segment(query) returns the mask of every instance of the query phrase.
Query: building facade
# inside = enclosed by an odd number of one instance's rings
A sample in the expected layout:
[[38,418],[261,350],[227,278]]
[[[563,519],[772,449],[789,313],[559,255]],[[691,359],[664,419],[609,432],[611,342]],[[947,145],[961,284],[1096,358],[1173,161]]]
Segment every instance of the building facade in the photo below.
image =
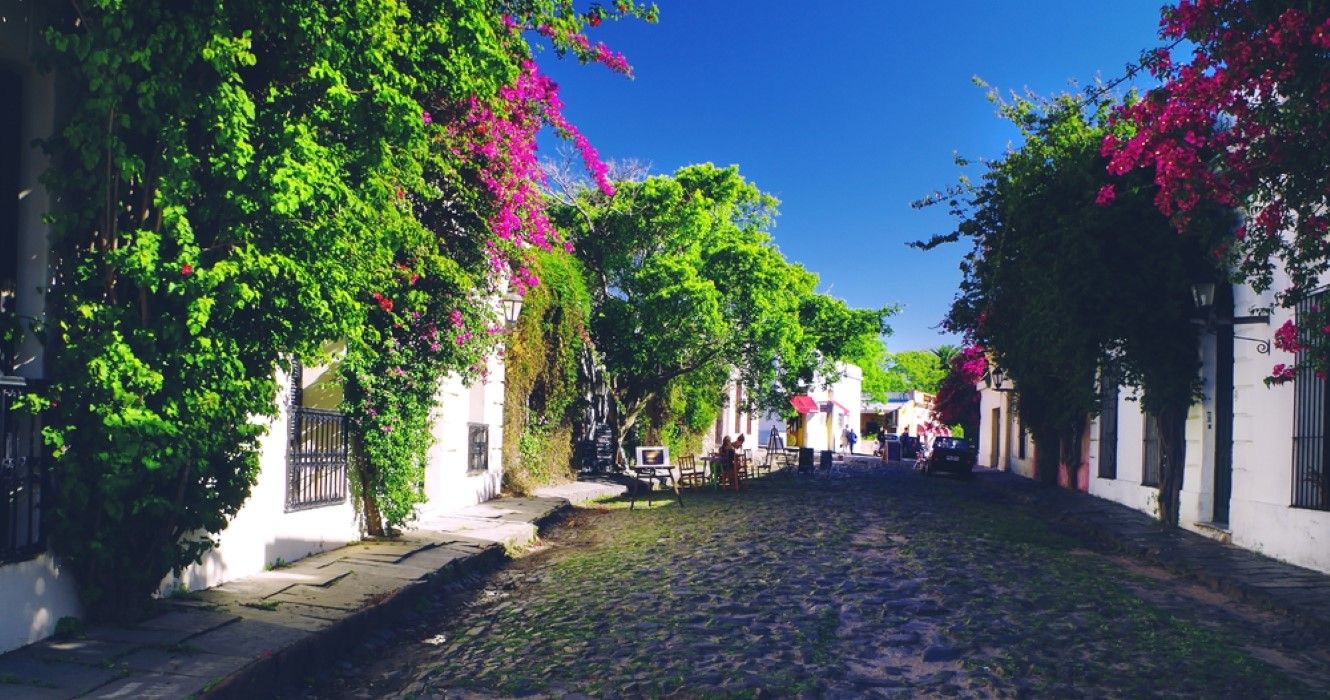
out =
[[790,422],[777,414],[764,415],[759,424],[762,445],[765,445],[773,429],[784,438],[786,447],[807,447],[818,451],[848,449],[843,443],[844,431],[849,427],[859,432],[862,403],[862,371],[858,366],[847,363],[838,363],[839,380],[829,384],[822,378],[816,376],[809,393],[791,397],[791,405],[798,415]]
[[[1186,448],[1179,507],[1179,526],[1283,561],[1330,573],[1330,384],[1310,370],[1303,370],[1292,383],[1266,385],[1274,364],[1292,364],[1302,358],[1272,346],[1273,330],[1296,318],[1299,312],[1275,305],[1274,292],[1288,283],[1278,273],[1273,290],[1258,294],[1244,285],[1219,285],[1213,317],[1199,337],[1202,398],[1192,405],[1186,423]],[[1091,494],[1158,516],[1162,451],[1157,420],[1143,411],[1135,388],[1104,381],[1101,385],[1103,411],[1088,423],[1082,486]],[[982,385],[979,464],[1034,477],[1034,451],[1007,394]],[[1330,304],[1330,292],[1323,292],[1305,304]],[[1224,321],[1246,316],[1252,322],[1236,326]],[[1258,310],[1272,310],[1267,319],[1260,322]]]

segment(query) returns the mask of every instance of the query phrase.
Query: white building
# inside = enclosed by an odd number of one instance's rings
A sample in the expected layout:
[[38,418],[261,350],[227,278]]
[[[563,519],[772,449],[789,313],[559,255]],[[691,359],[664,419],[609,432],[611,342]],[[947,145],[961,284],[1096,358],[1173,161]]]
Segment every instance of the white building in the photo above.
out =
[[743,435],[745,449],[755,449],[764,446],[765,442],[759,442],[758,426],[759,420],[754,412],[743,408],[746,392],[745,386],[738,382],[737,372],[725,388],[725,400],[710,432],[704,436],[703,452],[716,452],[726,436],[733,440]]
[[997,390],[980,384],[980,429],[977,438],[977,463],[981,466],[1010,471],[1028,478],[1034,478],[1034,444],[1029,432],[1025,430],[1011,400],[1010,392]]
[[[309,368],[291,375],[278,372],[279,384],[291,388],[278,398],[277,413],[260,445],[260,474],[248,500],[218,537],[221,545],[175,579],[163,580],[163,589],[207,587],[259,572],[280,560],[290,561],[358,539],[359,529],[347,482],[345,424],[337,411],[340,395],[327,368]],[[32,143],[53,133],[57,103],[56,79],[35,69],[32,54],[41,35],[42,3],[0,1],[0,134],[0,303],[33,320],[45,317],[48,278],[46,214],[51,202],[39,180],[48,160]],[[20,340],[0,371],[0,446],[11,469],[0,469],[0,653],[49,637],[61,617],[81,615],[75,584],[55,553],[47,551],[40,527],[41,474],[45,464],[33,421],[8,410],[10,401],[46,376],[41,346],[31,334]],[[442,381],[424,488],[430,510],[453,508],[496,497],[502,478],[501,452],[504,372],[500,359],[490,360],[488,378],[466,387],[457,377]]]
[[890,394],[886,403],[868,402],[862,404],[859,429],[861,434],[868,433],[873,424],[889,433],[906,434],[919,437],[934,426],[932,412],[936,404],[936,398],[934,394],[918,390],[910,391]]
[[[1274,308],[1267,322],[1251,317],[1237,327],[1220,322],[1201,335],[1203,399],[1191,407],[1186,426],[1186,458],[1179,504],[1180,526],[1290,563],[1330,573],[1330,386],[1307,370],[1292,383],[1267,387],[1263,381],[1276,363],[1290,364],[1300,359],[1271,345],[1273,332],[1297,313],[1274,305],[1273,291],[1258,295],[1246,286],[1218,285],[1215,308],[1218,319],[1248,316],[1251,309]],[[1132,387],[1105,387],[1104,411],[1089,424],[1083,487],[1093,494],[1157,516],[1160,449],[1155,421],[1142,412]],[[1033,446],[1022,433],[1018,416],[1008,409],[1008,394],[982,387],[979,463],[1033,476]],[[1276,278],[1275,290],[1287,284],[1287,278]],[[1330,303],[1324,292],[1320,299],[1305,303]]]
[[847,428],[859,429],[862,400],[862,370],[856,365],[838,362],[837,367],[841,376],[836,382],[829,384],[822,378],[816,376],[809,393],[791,397],[791,404],[798,413],[798,418],[789,423],[779,415],[769,414],[762,417],[759,427],[762,444],[766,444],[773,428],[782,435],[788,447],[802,446],[820,450],[839,450],[842,446],[842,433]]

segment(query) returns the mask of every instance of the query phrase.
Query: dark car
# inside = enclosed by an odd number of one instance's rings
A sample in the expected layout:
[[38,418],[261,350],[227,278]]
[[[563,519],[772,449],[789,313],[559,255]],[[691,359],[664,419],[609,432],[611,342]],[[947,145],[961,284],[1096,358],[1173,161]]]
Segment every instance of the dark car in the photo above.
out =
[[933,440],[928,456],[923,462],[922,471],[927,475],[943,472],[955,474],[966,477],[971,476],[976,460],[975,450],[970,442],[962,438],[950,437],[938,437]]

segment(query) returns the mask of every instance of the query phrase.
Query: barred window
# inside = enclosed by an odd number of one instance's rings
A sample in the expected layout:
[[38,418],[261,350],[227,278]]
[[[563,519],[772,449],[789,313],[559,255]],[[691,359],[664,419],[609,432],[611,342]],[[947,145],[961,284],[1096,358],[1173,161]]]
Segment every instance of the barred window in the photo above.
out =
[[1162,473],[1163,449],[1158,418],[1151,414],[1146,414],[1144,424],[1142,485],[1159,487]]
[[290,511],[344,503],[348,494],[348,464],[350,452],[346,417],[339,411],[304,406],[303,369],[297,360],[292,366],[291,402],[287,464],[287,486],[286,509]]
[[[1295,414],[1293,440],[1293,464],[1292,507],[1330,510],[1330,458],[1327,454],[1330,443],[1327,439],[1327,420],[1330,415],[1330,393],[1327,389],[1327,380],[1316,375],[1315,371],[1305,366],[1309,357],[1307,351],[1298,351],[1296,359],[1300,368],[1295,378]],[[1313,304],[1323,304],[1329,302],[1326,291],[1322,291],[1299,303],[1296,312],[1299,317],[1309,313]],[[1311,337],[1302,338],[1303,345],[1309,344]]]
[[1098,477],[1108,479],[1116,479],[1117,475],[1118,404],[1119,390],[1116,378],[1110,373],[1104,373],[1100,379],[1101,412],[1099,418],[1099,450]]
[[469,433],[468,474],[478,474],[488,471],[489,461],[489,432],[488,425],[471,423],[468,427]]

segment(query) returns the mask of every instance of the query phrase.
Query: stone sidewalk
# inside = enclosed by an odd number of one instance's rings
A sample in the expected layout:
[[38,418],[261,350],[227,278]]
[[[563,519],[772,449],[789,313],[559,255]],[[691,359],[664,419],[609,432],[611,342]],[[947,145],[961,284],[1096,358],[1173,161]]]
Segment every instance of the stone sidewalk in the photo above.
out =
[[1084,493],[1051,487],[1007,472],[979,470],[977,482],[997,493],[1037,508],[1047,518],[1054,521],[1079,538],[1143,560],[1244,601],[1288,614],[1311,636],[1330,640],[1330,575],[1280,561],[1185,530],[1165,530],[1155,518],[1121,504]]
[[375,624],[409,608],[425,594],[460,577],[494,568],[506,560],[506,548],[531,543],[544,525],[556,519],[573,504],[623,493],[625,486],[607,480],[577,482],[543,489],[533,498],[502,498],[451,512],[423,514],[414,529],[391,541],[366,541],[306,558],[285,567],[164,602],[162,613],[129,628],[97,627],[72,640],[49,640],[0,656],[0,699],[104,698],[263,697],[279,686],[316,672],[320,664],[353,645]]

